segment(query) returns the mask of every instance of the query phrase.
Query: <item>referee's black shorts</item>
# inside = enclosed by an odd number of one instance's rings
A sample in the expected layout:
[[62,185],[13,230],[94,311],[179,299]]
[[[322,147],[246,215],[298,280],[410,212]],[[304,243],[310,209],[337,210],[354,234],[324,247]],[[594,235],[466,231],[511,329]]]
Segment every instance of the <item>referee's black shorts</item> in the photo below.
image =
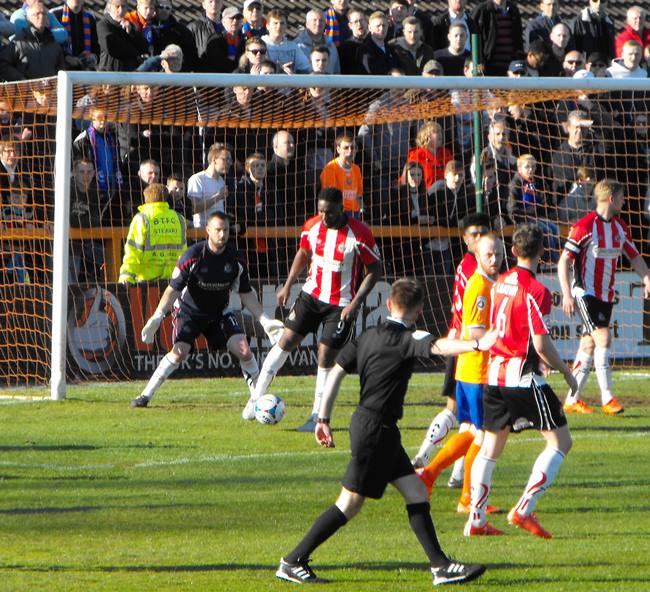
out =
[[584,294],[575,294],[576,307],[579,313],[583,323],[582,335],[588,335],[598,328],[609,328],[611,317],[613,309],[613,303],[603,301],[592,295]]
[[284,323],[286,327],[298,334],[304,336],[317,332],[321,324],[324,325],[319,342],[339,351],[352,337],[354,326],[354,320],[345,322],[341,321],[340,317],[343,307],[333,305],[322,302],[310,295],[301,291]]
[[352,456],[342,481],[343,487],[366,497],[377,499],[381,498],[388,484],[402,477],[413,473],[414,469],[407,454],[402,445],[399,429],[395,423],[385,423],[380,414],[358,407],[352,417],[350,428],[350,444]]

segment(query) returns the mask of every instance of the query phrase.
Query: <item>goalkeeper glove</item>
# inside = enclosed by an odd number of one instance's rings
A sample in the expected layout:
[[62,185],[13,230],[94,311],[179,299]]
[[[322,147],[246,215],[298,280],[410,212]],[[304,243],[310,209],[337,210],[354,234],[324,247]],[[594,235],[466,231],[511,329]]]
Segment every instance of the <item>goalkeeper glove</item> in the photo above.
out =
[[162,311],[157,310],[151,317],[143,328],[141,334],[141,339],[144,343],[149,344],[153,343],[155,335],[156,334],[165,315]]
[[269,318],[266,314],[261,314],[259,321],[270,340],[273,345],[275,345],[284,330],[284,325],[281,321],[274,319]]

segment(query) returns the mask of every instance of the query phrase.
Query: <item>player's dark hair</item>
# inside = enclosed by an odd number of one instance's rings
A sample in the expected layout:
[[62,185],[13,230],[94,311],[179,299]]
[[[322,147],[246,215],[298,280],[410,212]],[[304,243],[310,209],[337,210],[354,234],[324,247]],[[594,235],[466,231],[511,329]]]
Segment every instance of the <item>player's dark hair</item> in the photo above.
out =
[[337,188],[333,187],[328,187],[320,190],[318,197],[318,201],[322,200],[330,203],[342,205],[343,201],[343,196],[341,190]]
[[214,218],[231,223],[231,218],[226,214],[222,212],[217,211],[212,213],[208,216],[206,223],[206,225]]
[[416,280],[404,278],[396,280],[392,285],[390,296],[391,300],[402,310],[412,310],[421,306],[424,300],[424,293],[422,288]]
[[529,259],[535,257],[541,252],[543,245],[543,232],[538,226],[534,224],[527,223],[517,226],[513,234],[512,241],[519,257]]
[[489,228],[490,226],[490,220],[488,215],[483,213],[470,213],[465,216],[461,221],[461,228],[464,233],[467,229],[472,226],[481,226]]

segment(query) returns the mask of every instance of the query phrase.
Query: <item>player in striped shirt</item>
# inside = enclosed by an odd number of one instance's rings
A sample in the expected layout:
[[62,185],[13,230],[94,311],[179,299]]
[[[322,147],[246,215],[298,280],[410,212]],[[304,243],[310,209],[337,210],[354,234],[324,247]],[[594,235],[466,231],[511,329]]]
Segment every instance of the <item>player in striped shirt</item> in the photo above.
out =
[[488,370],[488,386],[483,398],[484,418],[484,440],[471,470],[471,505],[469,518],[464,530],[465,536],[500,534],[499,530],[487,528],[487,510],[493,472],[498,458],[504,449],[510,431],[518,432],[528,428],[539,430],[546,441],[546,446],[535,462],[523,494],[508,515],[508,522],[542,538],[551,538],[551,534],[542,528],[533,512],[539,500],[554,480],[565,457],[571,448],[572,440],[561,403],[543,376],[543,364],[560,371],[571,389],[577,388],[576,381],[569,367],[563,362],[552,341],[544,319],[550,312],[552,300],[550,291],[535,279],[535,272],[544,248],[542,231],[535,224],[523,224],[514,231],[512,251],[517,259],[517,265],[499,277],[492,290],[491,325],[498,333],[497,341],[490,350]]
[[[285,329],[277,344],[270,350],[261,369],[254,393],[242,413],[243,419],[254,419],[254,406],[256,399],[265,394],[271,382],[290,354],[303,340],[305,336],[322,328],[318,350],[318,366],[313,409],[309,419],[298,430],[306,432],[313,432],[323,390],[329,373],[333,366],[337,354],[353,334],[355,318],[363,302],[381,275],[381,257],[370,228],[360,221],[345,214],[343,210],[343,195],[339,188],[323,188],[318,197],[318,214],[303,224],[299,248],[291,267],[288,278],[277,296],[279,306],[284,307],[288,301],[291,287],[305,267],[309,266],[308,277],[285,322]],[[365,266],[366,274],[357,286]]]
[[563,299],[562,305],[565,313],[571,316],[577,308],[583,323],[583,334],[573,367],[574,375],[578,383],[577,391],[568,393],[564,406],[565,412],[582,413],[592,413],[593,409],[579,398],[586,384],[593,363],[601,393],[602,411],[610,416],[624,412],[624,408],[612,393],[611,368],[609,363],[611,339],[609,327],[615,296],[614,286],[616,269],[621,253],[625,253],[632,268],[643,280],[645,298],[650,298],[650,276],[648,267],[632,241],[628,228],[619,216],[625,201],[623,184],[610,180],[603,180],[596,185],[594,191],[597,209],[581,219],[572,227],[558,265],[558,270]]

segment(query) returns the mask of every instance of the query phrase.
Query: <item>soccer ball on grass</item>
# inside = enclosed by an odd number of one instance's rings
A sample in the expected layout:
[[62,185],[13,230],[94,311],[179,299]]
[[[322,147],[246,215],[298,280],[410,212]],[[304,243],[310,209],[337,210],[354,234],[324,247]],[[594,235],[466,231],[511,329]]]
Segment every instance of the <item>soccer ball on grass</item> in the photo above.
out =
[[285,404],[282,398],[271,394],[265,394],[258,399],[255,405],[255,417],[260,424],[273,425],[279,423],[285,415]]

